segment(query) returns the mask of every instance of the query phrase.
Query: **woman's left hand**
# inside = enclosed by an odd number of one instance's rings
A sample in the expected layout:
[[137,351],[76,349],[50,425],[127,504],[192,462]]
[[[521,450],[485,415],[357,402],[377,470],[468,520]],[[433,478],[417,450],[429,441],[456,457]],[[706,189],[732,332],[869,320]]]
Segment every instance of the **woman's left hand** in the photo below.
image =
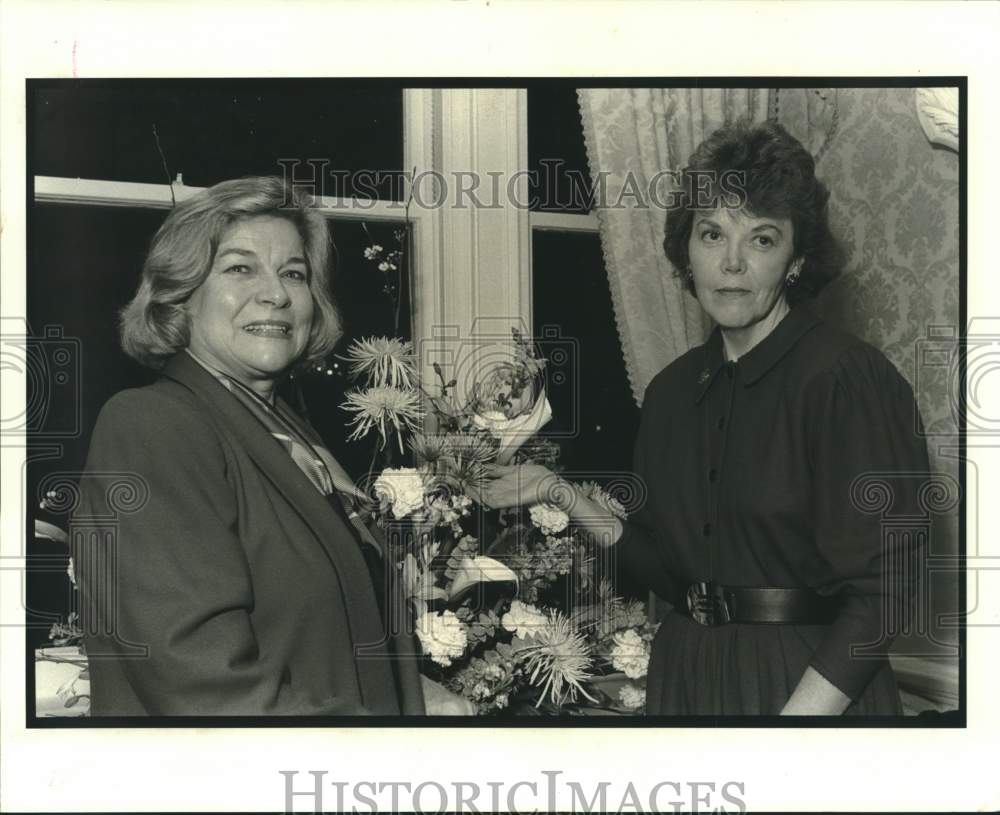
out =
[[421,679],[426,715],[471,716],[476,714],[476,708],[468,699],[447,689],[442,685],[422,675]]

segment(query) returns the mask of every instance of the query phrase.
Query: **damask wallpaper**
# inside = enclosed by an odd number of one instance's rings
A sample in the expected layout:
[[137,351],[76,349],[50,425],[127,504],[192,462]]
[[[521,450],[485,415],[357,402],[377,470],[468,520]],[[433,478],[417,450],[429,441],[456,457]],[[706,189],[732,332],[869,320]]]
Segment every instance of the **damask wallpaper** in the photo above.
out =
[[[927,140],[917,117],[913,89],[877,88],[778,92],[779,120],[818,156],[817,171],[831,188],[830,213],[834,232],[842,240],[848,261],[844,275],[820,295],[819,309],[826,318],[882,349],[913,386],[928,438],[932,468],[957,484],[959,460],[946,449],[957,447],[957,419],[948,389],[955,387],[941,353],[959,333],[959,155]],[[954,643],[957,629],[936,625],[937,615],[957,609],[957,575],[934,575],[929,609],[935,639]],[[958,550],[957,490],[952,489],[945,501],[951,508],[933,517],[931,552],[935,555],[954,555]]]

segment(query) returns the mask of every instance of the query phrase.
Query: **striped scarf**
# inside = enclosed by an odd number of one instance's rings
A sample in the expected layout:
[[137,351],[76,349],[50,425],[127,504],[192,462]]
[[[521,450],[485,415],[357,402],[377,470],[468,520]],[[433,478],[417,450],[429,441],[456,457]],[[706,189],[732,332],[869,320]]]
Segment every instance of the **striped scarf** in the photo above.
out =
[[331,502],[339,502],[362,543],[372,546],[381,556],[383,547],[363,521],[358,502],[359,496],[347,493],[354,486],[348,483],[337,486],[331,471],[344,472],[326,447],[309,439],[297,416],[272,405],[247,386],[230,376],[217,370],[201,360],[188,350],[189,355],[210,373],[252,413],[270,434],[282,447],[317,490]]

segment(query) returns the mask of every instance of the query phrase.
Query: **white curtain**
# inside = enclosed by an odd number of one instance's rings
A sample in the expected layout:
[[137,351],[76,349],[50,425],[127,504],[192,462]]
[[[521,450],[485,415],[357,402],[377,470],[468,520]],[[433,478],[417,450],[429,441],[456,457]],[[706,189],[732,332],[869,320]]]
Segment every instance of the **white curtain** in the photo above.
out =
[[765,119],[769,113],[767,89],[635,89],[603,88],[578,90],[578,95],[590,169],[595,186],[603,187],[603,199],[595,205],[618,329],[633,395],[639,405],[651,377],[686,350],[705,341],[710,322],[694,298],[688,295],[665,257],[662,246],[667,209],[644,195],[660,179],[658,200],[662,204],[669,202],[662,185],[669,177],[664,174],[681,170],[697,145],[720,126],[740,118]]

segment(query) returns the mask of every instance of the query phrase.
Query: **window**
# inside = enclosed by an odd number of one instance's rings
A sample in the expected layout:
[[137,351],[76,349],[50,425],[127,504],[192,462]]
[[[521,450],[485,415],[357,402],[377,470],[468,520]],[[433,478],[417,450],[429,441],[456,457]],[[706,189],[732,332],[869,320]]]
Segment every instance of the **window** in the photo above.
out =
[[569,371],[550,371],[549,387],[554,416],[550,430],[559,440],[566,469],[598,474],[631,470],[632,447],[638,428],[639,413],[629,387],[615,321],[596,218],[583,204],[591,182],[575,89],[560,85],[533,87],[528,90],[528,128],[529,166],[539,180],[534,186],[537,202],[530,217],[532,236],[532,278],[534,334],[540,337],[555,327],[563,340],[573,340],[578,356]]
[[533,212],[554,212],[586,214],[591,211],[589,192],[591,180],[575,88],[560,84],[535,86],[528,90],[528,136],[529,168],[535,181],[530,186]]
[[[79,378],[68,381],[63,392],[42,394],[47,403],[29,419],[29,439],[36,445],[58,442],[57,455],[30,454],[26,485],[29,515],[65,527],[68,518],[38,511],[39,487],[50,474],[80,472],[84,467],[90,436],[101,407],[117,391],[150,383],[155,375],[124,355],[118,341],[118,312],[134,294],[149,242],[171,205],[170,178],[177,198],[224,179],[255,174],[281,174],[283,159],[299,178],[309,178],[324,159],[340,176],[326,176],[319,187],[335,250],[333,289],[342,313],[344,335],[335,355],[357,336],[393,333],[393,315],[382,277],[362,253],[371,242],[392,248],[397,231],[405,230],[404,209],[388,199],[402,197],[398,182],[372,191],[341,181],[363,171],[398,177],[404,161],[404,90],[387,85],[355,86],[336,83],[239,81],[31,82],[28,88],[28,167],[36,198],[29,210],[27,297],[27,321],[35,336],[52,326],[77,350]],[[334,356],[322,370],[293,379],[284,395],[301,406],[347,471],[357,476],[366,471],[371,451],[362,443],[346,444],[344,426],[347,416],[339,407],[348,385]],[[68,613],[70,596],[65,578],[66,553],[62,548],[29,541],[29,648],[44,644],[52,618]],[[400,334],[411,336],[409,278],[404,267],[400,288]],[[61,428],[75,428],[76,432],[53,435]]]
[[[31,327],[61,326],[66,337],[79,338],[86,357],[81,436],[68,444],[62,466],[79,470],[99,407],[117,390],[148,381],[149,375],[123,355],[117,341],[117,312],[134,293],[146,247],[172,201],[168,178],[183,179],[172,187],[177,197],[231,177],[289,172],[296,179],[313,179],[318,168],[328,171],[318,179],[335,249],[334,293],[342,308],[345,334],[338,351],[356,336],[392,332],[391,306],[382,291],[383,281],[364,258],[363,250],[371,241],[392,247],[395,233],[405,227],[402,207],[389,208],[385,200],[372,201],[372,189],[359,190],[351,180],[363,172],[397,178],[403,167],[403,90],[389,85],[356,86],[327,82],[226,81],[36,82],[29,86],[29,172],[33,173],[36,203],[32,212],[28,315]],[[303,385],[319,403],[311,412],[320,426],[330,426],[340,400],[330,385],[346,386],[333,362],[331,377]],[[409,315],[409,286],[406,278],[401,287],[403,313]],[[400,198],[401,186],[394,182],[377,190]],[[331,435],[331,446],[342,445],[342,431]],[[403,319],[400,333],[410,336],[410,320]]]
[[[401,88],[383,85],[365,86],[300,81],[264,82],[255,80],[177,81],[144,80],[121,82],[74,82],[36,83],[28,95],[31,121],[30,164],[35,175],[159,184],[181,175],[186,186],[203,187],[239,176],[281,174],[281,160],[326,160],[341,176],[327,176],[324,194],[347,198],[371,194],[348,182],[335,183],[363,170],[399,173],[403,168],[403,93]],[[385,186],[378,197],[385,198],[392,190]]]
[[[538,83],[530,89],[403,89],[381,82],[220,80],[214,81],[29,82],[29,166],[36,200],[30,211],[28,318],[34,332],[53,325],[80,342],[79,433],[60,441],[61,455],[28,466],[31,501],[42,478],[55,470],[80,471],[99,408],[115,391],[147,382],[151,375],[123,355],[117,344],[117,312],[133,293],[148,241],[171,205],[171,187],[178,198],[230,176],[280,172],[282,159],[301,160],[294,177],[311,180],[317,167],[340,175],[324,176],[318,190],[336,248],[335,295],[342,308],[346,331],[338,352],[354,337],[390,333],[393,320],[381,277],[362,254],[371,241],[390,247],[407,222],[399,184],[372,190],[343,182],[345,172],[380,171],[389,178],[403,170],[488,173],[500,170],[509,179],[528,169],[540,170],[533,189],[546,204],[505,210],[415,206],[409,211],[408,266],[401,287],[401,333],[416,338],[427,375],[430,359],[419,344],[442,333],[467,337],[480,317],[494,318],[508,327],[519,320],[539,338],[552,332],[575,347],[576,358],[552,362],[549,389],[556,416],[548,430],[560,443],[566,468],[593,473],[628,469],[638,417],[625,377],[594,213],[579,199],[590,184],[574,88]],[[325,369],[298,379],[286,396],[298,402],[345,468],[357,478],[367,470],[371,448],[345,442],[347,415],[339,409],[347,384],[335,356]],[[46,591],[29,595],[38,608],[59,610],[61,601]],[[44,421],[55,422],[76,403],[54,403]],[[516,200],[529,200],[526,178]]]

